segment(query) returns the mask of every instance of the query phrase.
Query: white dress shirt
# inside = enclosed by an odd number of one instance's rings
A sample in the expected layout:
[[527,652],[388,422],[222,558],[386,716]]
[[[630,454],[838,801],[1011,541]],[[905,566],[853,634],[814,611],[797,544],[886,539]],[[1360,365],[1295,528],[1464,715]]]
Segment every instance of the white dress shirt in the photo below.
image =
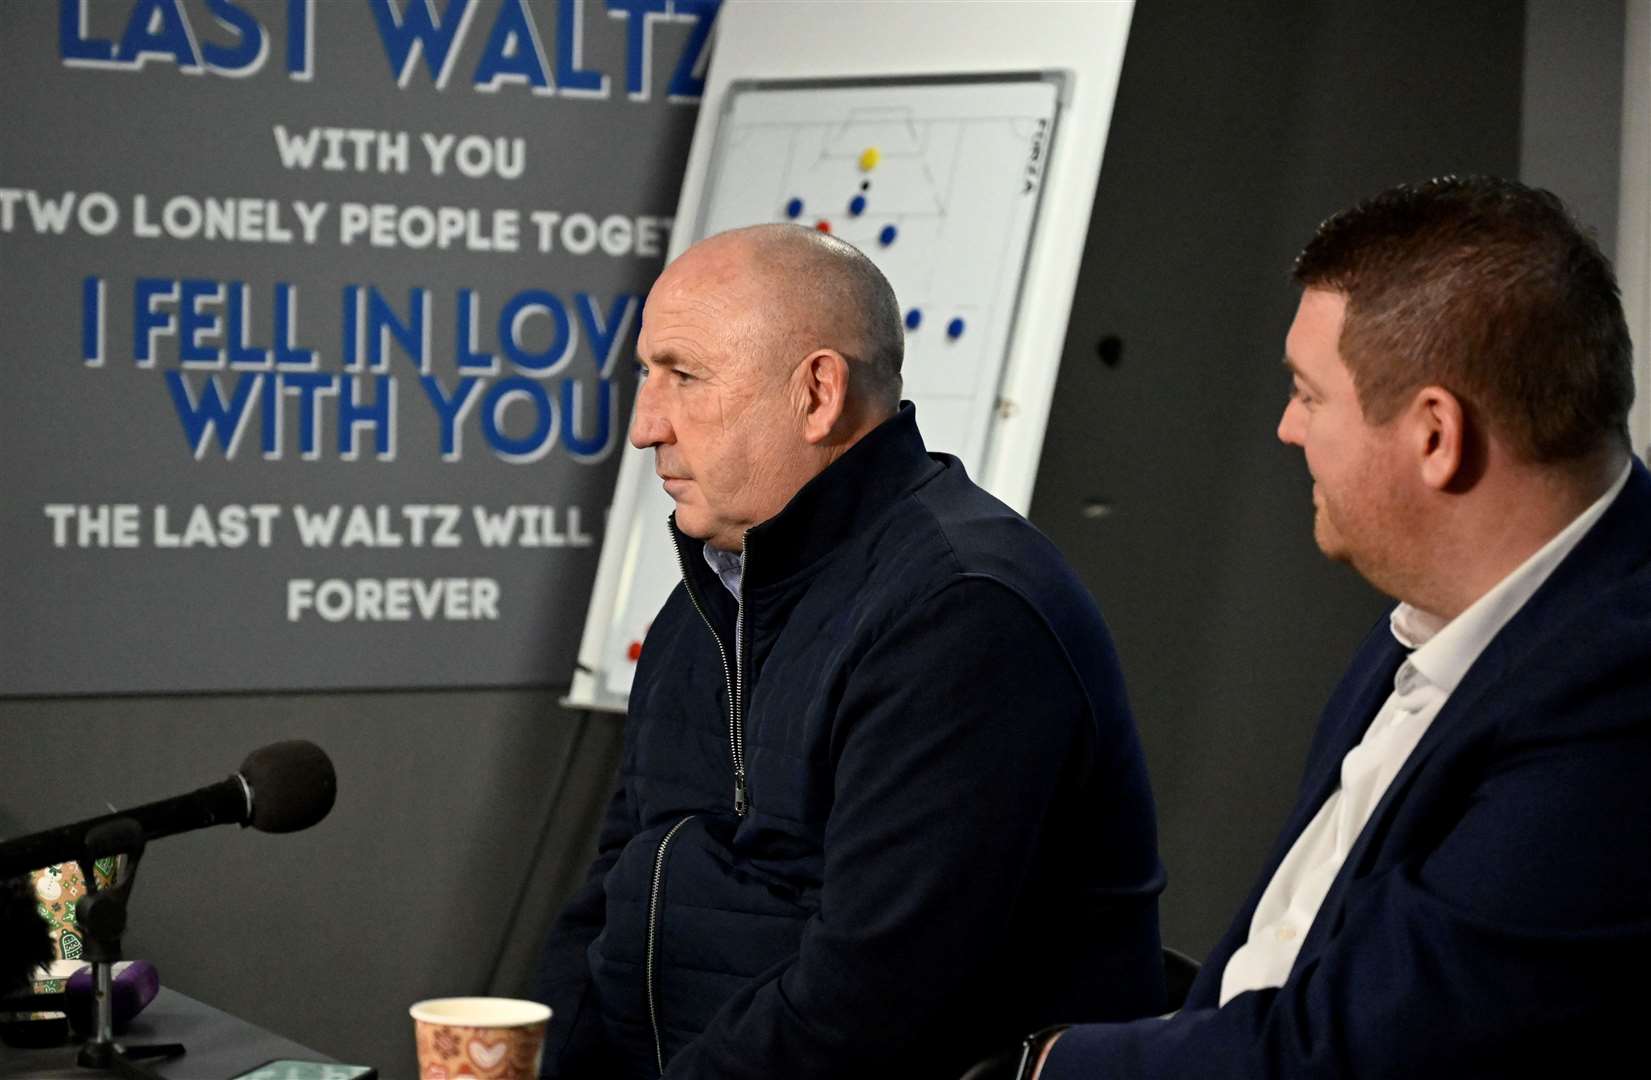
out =
[[1599,499],[1498,584],[1449,623],[1402,602],[1393,610],[1389,623],[1396,640],[1413,651],[1396,672],[1393,691],[1370,724],[1361,742],[1343,757],[1339,784],[1292,846],[1266,888],[1252,918],[1248,941],[1233,954],[1222,973],[1220,1005],[1246,991],[1283,985],[1318,910],[1369,818],[1397,773],[1481,652],[1600,518],[1628,480],[1630,466]]

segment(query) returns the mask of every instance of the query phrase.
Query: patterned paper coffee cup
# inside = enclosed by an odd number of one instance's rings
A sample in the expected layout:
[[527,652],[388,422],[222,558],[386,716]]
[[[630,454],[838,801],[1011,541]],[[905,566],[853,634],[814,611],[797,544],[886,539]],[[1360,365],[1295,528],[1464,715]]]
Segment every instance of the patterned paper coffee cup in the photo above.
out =
[[551,1009],[538,1002],[492,997],[462,997],[426,1000],[412,1005],[409,1011],[414,1020],[420,1080],[532,1080],[537,1077],[542,1045]]

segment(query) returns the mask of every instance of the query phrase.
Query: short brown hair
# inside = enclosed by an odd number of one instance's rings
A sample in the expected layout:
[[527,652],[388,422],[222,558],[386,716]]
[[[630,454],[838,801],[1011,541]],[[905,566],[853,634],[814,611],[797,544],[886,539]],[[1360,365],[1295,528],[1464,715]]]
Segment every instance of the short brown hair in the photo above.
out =
[[1325,220],[1295,262],[1294,279],[1303,286],[1343,293],[1348,303],[1339,345],[1367,419],[1376,425],[1391,420],[1412,393],[1429,383],[1444,386],[1523,459],[1538,462],[1564,461],[1594,452],[1612,438],[1628,443],[1626,417],[1633,400],[1632,349],[1612,266],[1553,193],[1492,177],[1445,177],[1387,190]]

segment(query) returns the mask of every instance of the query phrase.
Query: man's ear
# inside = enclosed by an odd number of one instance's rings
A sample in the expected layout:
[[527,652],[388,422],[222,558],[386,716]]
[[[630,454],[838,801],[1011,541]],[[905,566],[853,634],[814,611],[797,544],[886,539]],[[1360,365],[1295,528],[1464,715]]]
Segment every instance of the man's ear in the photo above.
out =
[[831,349],[818,349],[805,358],[800,367],[799,403],[802,411],[804,438],[813,446],[833,441],[847,410],[850,373],[848,360],[840,353]]
[[1423,483],[1432,489],[1442,491],[1452,486],[1463,474],[1468,447],[1467,418],[1461,401],[1451,391],[1436,385],[1428,385],[1417,391],[1407,412],[1406,421],[1409,431],[1408,444],[1415,454]]

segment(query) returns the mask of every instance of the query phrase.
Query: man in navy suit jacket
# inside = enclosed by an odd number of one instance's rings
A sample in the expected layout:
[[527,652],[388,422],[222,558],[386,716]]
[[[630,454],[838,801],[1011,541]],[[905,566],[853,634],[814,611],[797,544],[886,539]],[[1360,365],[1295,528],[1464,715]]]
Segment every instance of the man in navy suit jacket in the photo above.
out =
[[1446,178],[1387,191],[1325,222],[1295,264],[1303,298],[1285,346],[1294,387],[1277,435],[1303,451],[1313,483],[1317,543],[1400,603],[1370,634],[1322,714],[1295,809],[1233,925],[1205,963],[1182,1011],[1171,1019],[1081,1026],[1029,1038],[1018,1074],[1042,1078],[1596,1076],[1631,1068],[1651,1004],[1651,616],[1651,477],[1630,451],[1631,347],[1610,265],[1552,195],[1502,180]]

